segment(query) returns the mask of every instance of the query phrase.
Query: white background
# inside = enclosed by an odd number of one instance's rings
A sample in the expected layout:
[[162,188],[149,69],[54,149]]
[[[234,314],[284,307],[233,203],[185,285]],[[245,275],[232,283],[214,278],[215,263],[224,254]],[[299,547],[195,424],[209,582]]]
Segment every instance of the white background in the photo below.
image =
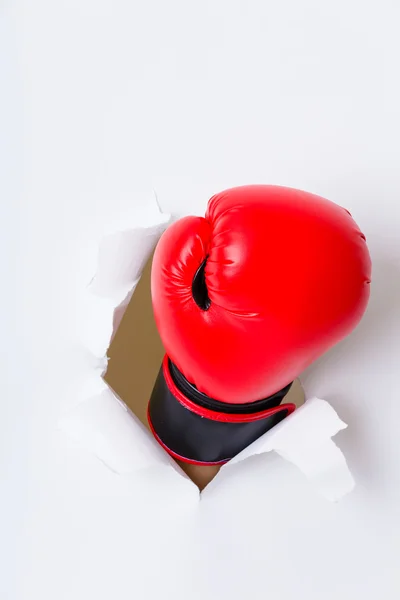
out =
[[[396,574],[400,553],[400,395],[396,374],[400,360],[400,174],[399,5],[397,1],[227,0],[153,0],[133,2],[117,0],[13,1],[1,3],[0,42],[1,364],[2,387],[0,428],[1,468],[0,597],[5,600],[162,599],[306,599],[399,598],[400,576]],[[372,301],[364,322],[350,339],[315,365],[305,379],[307,391],[329,400],[350,427],[336,437],[356,477],[357,489],[336,506],[318,497],[294,468],[273,454],[241,464],[200,501],[168,471],[122,478],[110,472],[97,459],[70,445],[54,428],[65,401],[62,392],[79,360],[64,346],[73,318],[75,280],[88,238],[99,224],[147,201],[154,187],[163,208],[174,213],[203,212],[209,195],[226,187],[249,183],[275,183],[293,186],[324,195],[348,208],[366,233],[374,263]]]

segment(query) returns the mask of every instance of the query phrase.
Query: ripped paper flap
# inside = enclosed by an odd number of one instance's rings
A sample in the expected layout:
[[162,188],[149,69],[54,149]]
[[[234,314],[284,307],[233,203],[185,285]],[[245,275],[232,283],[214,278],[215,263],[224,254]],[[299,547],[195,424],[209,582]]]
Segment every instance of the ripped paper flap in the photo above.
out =
[[95,455],[109,468],[114,472],[123,475],[129,474],[144,468],[163,465],[171,465],[172,461],[162,448],[158,444],[154,443],[145,427],[123,402],[116,397],[112,391],[107,386],[100,394],[81,403],[60,420],[60,427],[86,450]]
[[224,468],[229,467],[251,456],[264,453],[273,450],[297,467],[326,498],[332,501],[337,501],[352,490],[354,486],[354,480],[348,468],[344,455],[331,438],[347,426],[338,416],[330,404],[324,400],[315,397],[309,399],[298,409],[231,460]]
[[[323,496],[331,501],[337,501],[353,489],[354,481],[343,454],[331,438],[339,431],[347,427],[339,418],[328,402],[317,398],[312,398],[283,421],[261,437],[235,457],[221,469],[234,468],[234,465],[254,455],[274,451],[297,467]],[[140,469],[157,466],[173,466],[177,472],[186,478],[183,472],[159,445],[143,425],[111,390],[107,389],[101,394],[81,404],[67,415],[60,423],[62,429],[81,444],[88,451],[95,454],[100,460],[114,472],[122,475],[131,474]],[[267,468],[264,476],[268,476]]]

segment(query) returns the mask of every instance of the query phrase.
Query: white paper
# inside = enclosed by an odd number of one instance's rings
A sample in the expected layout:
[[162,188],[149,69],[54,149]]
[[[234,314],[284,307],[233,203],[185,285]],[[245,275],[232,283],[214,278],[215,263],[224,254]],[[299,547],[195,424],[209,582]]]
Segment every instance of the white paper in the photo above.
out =
[[122,401],[117,398],[110,388],[106,388],[100,394],[81,403],[61,419],[60,427],[84,448],[95,455],[108,467],[116,473],[123,475],[130,474],[141,469],[156,466],[172,464],[170,458],[159,445],[154,443],[148,432],[143,425]]
[[[65,343],[65,358],[74,374],[73,383],[65,382],[69,409],[59,420],[59,427],[89,451],[93,453],[111,469],[123,475],[145,467],[166,464],[178,468],[176,464],[158,445],[139,421],[109,387],[102,378],[107,368],[107,350],[154,247],[171,220],[170,215],[162,213],[154,195],[146,213],[130,215],[119,222],[109,223],[97,235],[97,244],[89,240],[82,254],[77,280],[82,286],[77,291],[79,302],[77,317],[79,334],[78,339]],[[135,224],[133,228],[127,228],[128,223]],[[92,252],[95,244],[98,253]],[[116,227],[125,227],[117,232]],[[90,267],[94,271],[89,275]]]
[[[60,419],[60,427],[88,451],[94,453],[108,468],[121,475],[130,474],[140,469],[157,466],[172,467],[181,475],[188,478],[183,472],[159,445],[147,430],[107,385],[102,378],[107,366],[106,352],[142,273],[144,267],[159,238],[169,223],[170,217],[161,213],[155,198],[152,216],[147,215],[147,221],[129,229],[120,222],[121,230],[116,230],[117,224],[109,225],[108,230],[98,240],[97,268],[83,290],[79,324],[80,342],[68,351],[75,357],[76,368],[75,389],[67,391],[76,398],[72,409]],[[283,421],[240,453],[221,469],[229,468],[251,456],[273,450],[285,459],[296,465],[320,492],[330,501],[337,501],[354,487],[354,482],[342,453],[331,439],[338,431],[346,427],[329,404],[323,400],[312,398]]]
[[144,267],[159,238],[169,222],[171,216],[157,213],[153,216],[154,222],[149,225],[106,234],[99,241],[98,247],[97,268],[89,282],[81,301],[82,310],[78,313],[80,317],[80,339],[83,346],[99,357],[105,356],[110,343],[137,284]]
[[347,426],[338,416],[330,404],[324,400],[312,397],[293,413],[245,449],[222,468],[230,467],[251,456],[273,450],[300,469],[323,496],[332,501],[337,501],[352,490],[354,486],[354,480],[348,468],[344,455],[331,438]]

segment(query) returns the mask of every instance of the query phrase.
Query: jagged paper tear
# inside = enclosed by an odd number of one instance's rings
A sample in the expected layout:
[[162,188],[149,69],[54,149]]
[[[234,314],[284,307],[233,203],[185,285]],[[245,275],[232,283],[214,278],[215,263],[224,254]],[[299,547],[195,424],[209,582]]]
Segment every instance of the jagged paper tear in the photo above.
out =
[[[117,232],[115,226],[99,240],[98,249],[97,270],[86,290],[84,297],[85,308],[81,331],[81,345],[77,350],[77,356],[81,357],[79,387],[76,391],[77,403],[60,421],[60,427],[89,452],[93,453],[109,468],[116,473],[126,475],[142,469],[157,466],[172,467],[180,477],[187,477],[174,461],[165,453],[147,430],[101,378],[107,365],[106,352],[147,262],[160,236],[170,222],[170,216],[162,214],[155,201],[152,221],[130,229],[126,227]],[[320,492],[329,500],[336,501],[352,490],[354,482],[343,455],[331,438],[346,426],[327,402],[316,398],[311,398],[291,415],[244,450],[222,468],[231,468],[239,462],[253,455],[273,450],[299,468]]]
[[172,462],[167,454],[157,443],[153,443],[147,430],[123,402],[116,397],[112,390],[107,387],[99,394],[81,403],[61,419],[60,426],[65,431],[76,441],[87,450],[95,455],[114,472],[122,475],[131,473],[144,468],[162,465],[171,465]]
[[338,416],[330,404],[324,400],[315,397],[309,399],[293,413],[231,460],[224,468],[229,467],[251,456],[273,450],[300,469],[318,490],[328,499],[332,501],[337,501],[352,490],[354,486],[354,480],[348,468],[344,455],[331,438],[347,426]]
[[170,216],[154,211],[152,225],[148,224],[150,214],[146,213],[146,219],[142,218],[143,222],[147,224],[130,229],[126,228],[120,231],[112,231],[103,236],[98,243],[97,270],[88,285],[82,303],[84,310],[80,313],[81,317],[79,326],[81,345],[100,359],[105,356],[114,334],[118,327],[143,270],[158,240],[170,221]]

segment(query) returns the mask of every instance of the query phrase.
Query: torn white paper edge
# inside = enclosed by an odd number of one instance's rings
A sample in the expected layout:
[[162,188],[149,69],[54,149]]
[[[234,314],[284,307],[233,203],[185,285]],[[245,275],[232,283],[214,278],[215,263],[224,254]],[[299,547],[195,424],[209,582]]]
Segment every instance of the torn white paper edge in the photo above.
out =
[[[116,473],[123,475],[130,474],[140,469],[158,466],[168,466],[187,479],[186,475],[161,447],[146,429],[119,398],[112,392],[102,378],[107,365],[106,352],[142,273],[144,267],[159,238],[170,221],[170,216],[162,214],[154,200],[153,222],[117,231],[113,227],[99,240],[97,270],[87,286],[84,298],[85,306],[81,314],[85,316],[80,324],[81,346],[75,350],[80,362],[76,405],[60,420],[60,427],[69,435]],[[342,453],[330,438],[346,426],[326,401],[313,398],[231,460],[223,469],[229,468],[253,455],[274,450],[285,459],[296,465],[321,493],[331,501],[337,501],[353,488],[354,482]]]
[[324,400],[315,397],[306,401],[302,406],[280,423],[246,448],[222,468],[227,468],[251,456],[273,450],[300,469],[321,494],[331,501],[337,501],[351,491],[354,486],[354,480],[347,465],[344,455],[331,438],[347,426],[338,416],[330,404]]
[[[347,427],[328,402],[317,398],[312,398],[279,424],[258,439],[220,469],[232,468],[236,464],[254,455],[274,451],[297,467],[323,496],[331,501],[338,501],[353,489],[354,481],[343,454],[331,438],[339,431]],[[61,423],[62,428],[90,452],[95,454],[105,465],[115,472],[122,475],[131,474],[140,469],[160,465],[173,466],[181,475],[186,476],[152,437],[150,433],[119,399],[109,389],[100,395],[81,404],[67,415]]]
[[84,316],[80,325],[80,337],[82,345],[87,348],[99,358],[105,356],[113,336],[117,329],[147,261],[157,242],[170,220],[170,216],[160,214],[157,222],[150,226],[131,229],[106,235],[99,243],[99,253],[96,273],[88,286],[84,300],[86,310],[81,312]]
[[118,397],[102,378],[107,368],[107,350],[120,323],[145,266],[159,239],[171,220],[171,216],[162,212],[154,196],[153,201],[147,204],[147,211],[139,214],[132,209],[131,214],[113,223],[108,222],[102,234],[98,236],[96,246],[98,251],[97,255],[93,253],[94,243],[86,243],[86,254],[82,252],[77,278],[83,287],[77,290],[79,304],[77,318],[80,344],[75,341],[67,345],[68,363],[73,365],[73,385],[67,385],[66,393],[70,407],[59,420],[59,427],[85,450],[93,454],[116,474],[125,475],[150,467],[168,467],[192,484],[188,477],[173,460],[155,441],[140,421]]
[[84,448],[95,455],[108,467],[117,474],[125,475],[150,466],[171,465],[170,458],[159,445],[153,443],[148,431],[123,402],[118,399],[111,389],[107,388],[97,395],[79,404],[76,408],[65,415],[60,422],[60,427]]

